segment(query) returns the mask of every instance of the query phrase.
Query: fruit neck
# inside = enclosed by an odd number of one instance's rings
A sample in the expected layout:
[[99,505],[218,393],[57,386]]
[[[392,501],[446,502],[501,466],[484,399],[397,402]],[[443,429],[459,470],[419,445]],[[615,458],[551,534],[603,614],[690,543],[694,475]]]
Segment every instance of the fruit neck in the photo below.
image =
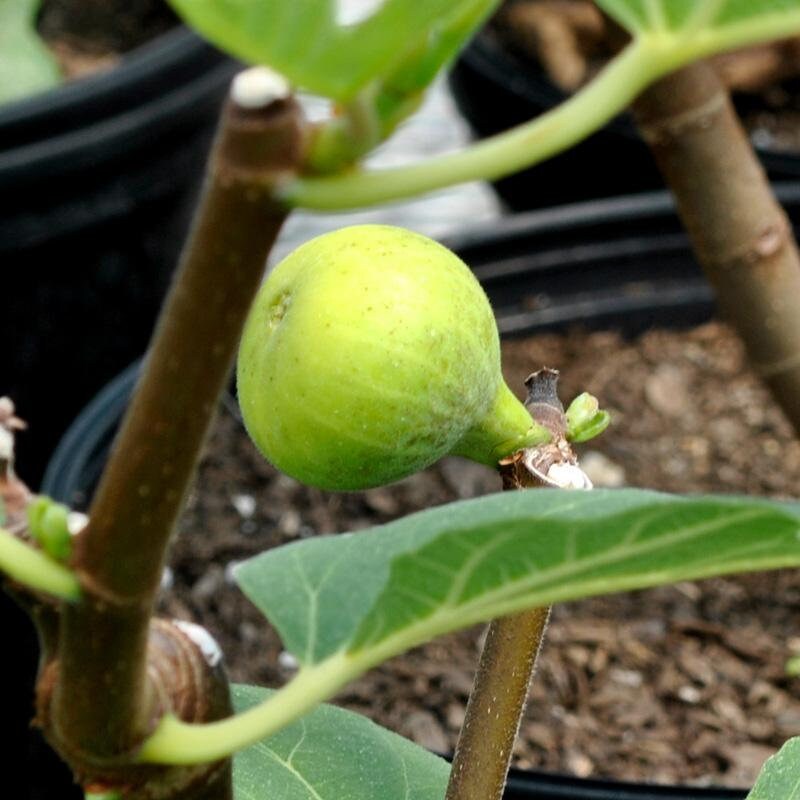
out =
[[534,421],[529,413],[508,387],[501,379],[493,402],[483,419],[467,431],[451,453],[494,467],[503,458],[523,448],[535,446],[550,441],[551,435],[548,430]]

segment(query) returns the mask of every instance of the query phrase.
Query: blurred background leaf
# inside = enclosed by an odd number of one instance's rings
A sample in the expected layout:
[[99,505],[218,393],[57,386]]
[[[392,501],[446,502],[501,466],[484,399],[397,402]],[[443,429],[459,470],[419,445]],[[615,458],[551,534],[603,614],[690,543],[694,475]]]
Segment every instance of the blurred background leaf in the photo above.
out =
[[0,0],[0,104],[25,97],[58,85],[61,81],[61,76],[54,58],[36,32],[35,22],[41,0]]

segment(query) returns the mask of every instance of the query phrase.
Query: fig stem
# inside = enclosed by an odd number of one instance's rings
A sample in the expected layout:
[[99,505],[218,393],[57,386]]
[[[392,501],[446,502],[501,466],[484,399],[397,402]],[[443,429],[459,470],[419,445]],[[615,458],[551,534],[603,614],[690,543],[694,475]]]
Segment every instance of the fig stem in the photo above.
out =
[[549,606],[530,610],[494,620],[490,623],[452,765],[446,800],[500,800],[503,794],[514,742],[526,704],[528,690],[545,633],[550,611]]
[[[529,689],[550,616],[550,608],[543,606],[491,621],[489,626],[455,753],[445,800],[502,800],[514,743],[525,708]],[[543,486],[541,479],[524,468],[525,464],[566,464],[575,465],[576,459],[566,439],[567,423],[556,389],[558,372],[544,367],[525,381],[529,393],[525,405],[536,423],[550,431],[553,440],[539,447],[529,448],[503,460],[499,468],[503,477],[504,490],[516,490]]]
[[[136,770],[132,755],[158,721],[159,689],[147,666],[149,625],[169,540],[195,470],[196,462],[229,374],[246,315],[263,276],[266,259],[288,212],[274,200],[273,188],[279,177],[299,168],[305,147],[305,125],[298,105],[291,97],[248,109],[230,99],[223,110],[217,137],[209,160],[204,191],[171,290],[164,305],[139,382],[91,506],[88,526],[75,537],[71,566],[81,582],[82,600],[63,609],[53,692],[40,692],[47,705],[38,709],[48,738],[87,785],[111,762]],[[222,786],[215,797],[229,797],[229,789]]]

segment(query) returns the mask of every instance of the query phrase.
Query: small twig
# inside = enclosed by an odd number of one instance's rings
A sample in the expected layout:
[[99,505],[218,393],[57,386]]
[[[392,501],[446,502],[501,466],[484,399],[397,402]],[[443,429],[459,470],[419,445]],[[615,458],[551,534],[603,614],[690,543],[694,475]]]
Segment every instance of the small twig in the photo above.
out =
[[[502,797],[514,743],[525,707],[530,683],[541,647],[550,613],[550,608],[539,608],[495,620],[490,624],[453,761],[446,800],[498,800]],[[551,432],[552,440],[547,444],[517,452],[499,464],[505,490],[545,487],[591,489],[591,482],[578,466],[576,457],[567,439],[567,421],[556,391],[558,372],[543,368],[526,379],[529,394],[526,405],[533,419]]]
[[550,608],[539,608],[495,620],[490,623],[452,765],[446,800],[498,800],[502,797],[514,743],[526,702],[530,683],[544,636],[550,612]]

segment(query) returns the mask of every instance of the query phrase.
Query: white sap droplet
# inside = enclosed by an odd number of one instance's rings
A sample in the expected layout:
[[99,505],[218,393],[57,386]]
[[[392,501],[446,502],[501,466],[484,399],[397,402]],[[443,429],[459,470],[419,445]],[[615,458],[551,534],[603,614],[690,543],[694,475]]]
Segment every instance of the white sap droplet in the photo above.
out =
[[291,92],[290,84],[282,75],[264,66],[257,66],[244,70],[235,76],[231,88],[231,99],[243,109],[256,109],[265,107],[274,101],[288,97]]
[[212,668],[217,666],[221,661],[223,656],[222,652],[218,644],[211,634],[204,628],[196,624],[182,620],[173,620],[173,624],[179,629],[198,647],[206,661]]
[[547,479],[562,489],[579,489],[588,490],[593,488],[591,481],[581,468],[574,464],[562,463],[555,463],[549,469],[547,475]]
[[81,512],[72,511],[68,513],[66,520],[67,529],[70,535],[74,536],[78,534],[85,528],[89,521],[89,519],[87,515]]

